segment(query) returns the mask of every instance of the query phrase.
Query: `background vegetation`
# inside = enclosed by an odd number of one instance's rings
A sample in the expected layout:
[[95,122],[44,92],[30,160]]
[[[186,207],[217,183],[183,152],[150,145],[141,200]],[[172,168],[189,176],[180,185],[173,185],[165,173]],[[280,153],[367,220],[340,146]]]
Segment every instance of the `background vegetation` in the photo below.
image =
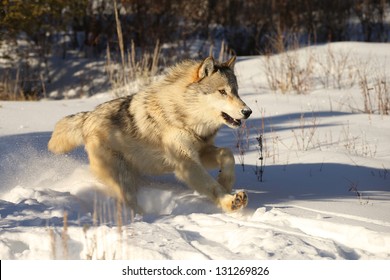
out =
[[[168,0],[157,1],[147,0],[118,0],[118,6],[126,46],[132,41],[139,47],[153,47],[157,39],[162,43],[175,43],[183,40],[197,38],[210,41],[225,40],[230,48],[240,55],[256,54],[269,48],[275,38],[287,34],[295,34],[305,42],[321,43],[319,42],[357,40],[364,41],[389,41],[389,22],[385,22],[390,0],[297,0],[293,1],[281,0],[202,0],[198,1]],[[113,0],[93,0],[2,0],[0,10],[1,38],[13,39],[22,32],[29,36],[37,44],[42,46],[58,32],[68,33],[72,42],[71,47],[78,47],[82,44],[92,45],[99,50],[104,49],[107,43],[115,43],[115,21]],[[85,33],[85,41],[79,42],[76,35],[78,31]]]
[[[315,44],[334,41],[348,41],[353,40],[373,42],[388,42],[390,34],[389,16],[390,0],[252,0],[245,1],[233,0],[201,0],[197,1],[169,0],[154,1],[147,0],[0,0],[0,69],[3,78],[0,82],[0,98],[4,99],[19,96],[24,99],[45,96],[44,84],[50,83],[48,58],[54,56],[65,59],[75,52],[85,57],[94,58],[107,57],[107,50],[112,54],[110,59],[124,62],[125,56],[130,55],[135,58],[131,63],[136,64],[136,59],[145,60],[145,53],[150,53],[149,60],[154,59],[156,50],[164,52],[164,64],[168,64],[187,57],[197,57],[209,54],[213,49],[218,53],[222,47],[238,55],[250,55],[280,52],[292,44]],[[155,71],[156,61],[137,63]],[[22,48],[18,42],[21,38],[28,42],[27,50]],[[119,23],[121,33],[117,32]],[[115,6],[118,16],[116,21]]]

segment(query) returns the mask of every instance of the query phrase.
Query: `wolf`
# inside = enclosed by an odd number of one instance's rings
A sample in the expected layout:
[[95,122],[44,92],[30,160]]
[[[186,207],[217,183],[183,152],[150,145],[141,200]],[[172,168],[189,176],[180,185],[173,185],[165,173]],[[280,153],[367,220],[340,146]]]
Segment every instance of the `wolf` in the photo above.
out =
[[[206,196],[225,212],[236,211],[246,206],[248,202],[247,194],[243,191],[231,193],[235,178],[234,170],[235,162],[231,149],[214,146],[214,140],[220,127],[224,125],[233,128],[238,128],[243,120],[249,117],[252,111],[238,95],[238,84],[234,72],[235,56],[223,63],[218,62],[212,57],[208,57],[203,60],[187,60],[172,67],[164,77],[145,89],[132,95],[115,99],[99,105],[92,111],[79,113],[65,117],[57,123],[48,144],[48,149],[55,154],[67,153],[73,149],[84,144],[89,160],[91,172],[109,189],[109,193],[135,211],[142,213],[142,205],[138,205],[136,197],[138,181],[141,175],[172,173],[180,180],[199,193]],[[216,179],[208,173],[208,169],[219,169],[219,174]]]

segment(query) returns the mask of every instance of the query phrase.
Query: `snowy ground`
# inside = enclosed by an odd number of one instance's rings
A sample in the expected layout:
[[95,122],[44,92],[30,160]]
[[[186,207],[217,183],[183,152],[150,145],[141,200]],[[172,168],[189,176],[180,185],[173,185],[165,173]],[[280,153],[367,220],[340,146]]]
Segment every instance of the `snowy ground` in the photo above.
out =
[[[112,97],[108,92],[87,99],[29,102],[0,102],[0,259],[254,259],[390,259],[390,116],[361,113],[364,101],[358,82],[351,82],[358,67],[367,67],[367,76],[383,72],[390,57],[390,46],[386,44],[340,43],[331,45],[332,53],[341,58],[348,52],[348,72],[343,72],[341,89],[331,86],[322,87],[326,68],[316,63],[312,77],[310,93],[303,95],[274,93],[269,89],[266,78],[264,57],[241,57],[236,66],[241,95],[254,112],[244,128],[236,132],[224,126],[218,135],[217,144],[232,148],[236,155],[237,189],[245,189],[249,196],[249,206],[239,213],[223,214],[207,200],[176,181],[172,175],[145,179],[138,197],[147,213],[130,224],[130,214],[123,212],[123,226],[118,227],[115,203],[97,190],[102,187],[89,172],[85,152],[79,149],[66,156],[54,156],[48,152],[46,146],[55,123],[64,115],[91,109]],[[297,54],[301,61],[313,56],[326,60],[329,50],[328,45],[301,49]],[[257,137],[264,126],[263,144],[264,166],[263,182],[259,181],[255,172],[260,165]],[[337,69],[328,65],[329,78]],[[270,59],[279,60],[282,56],[276,56]],[[237,141],[242,151],[240,156]]]

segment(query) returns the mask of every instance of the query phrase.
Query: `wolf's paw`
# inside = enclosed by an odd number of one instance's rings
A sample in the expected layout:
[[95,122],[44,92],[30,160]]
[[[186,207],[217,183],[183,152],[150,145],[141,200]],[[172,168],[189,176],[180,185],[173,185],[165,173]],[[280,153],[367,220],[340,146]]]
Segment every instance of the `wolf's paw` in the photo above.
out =
[[233,194],[226,194],[219,198],[218,205],[226,212],[234,212],[239,210],[247,206],[248,202],[248,197],[245,191],[238,191],[237,193]]
[[236,211],[247,206],[248,202],[248,197],[245,191],[240,191],[233,195],[233,200],[231,204],[231,211]]

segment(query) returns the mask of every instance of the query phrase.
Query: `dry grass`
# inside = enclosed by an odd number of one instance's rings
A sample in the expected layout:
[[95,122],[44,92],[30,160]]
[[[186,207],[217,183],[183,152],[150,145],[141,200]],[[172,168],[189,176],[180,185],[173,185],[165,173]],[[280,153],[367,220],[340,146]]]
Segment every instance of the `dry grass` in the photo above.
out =
[[293,132],[297,147],[298,150],[307,151],[310,147],[315,150],[316,146],[316,145],[314,141],[314,136],[316,133],[318,125],[318,120],[314,114],[312,118],[310,124],[307,124],[306,119],[303,113],[302,112],[299,122],[299,129],[295,130],[294,128],[292,131]]
[[[121,203],[115,200],[106,198],[99,200],[95,197],[91,222],[83,224],[80,229],[81,233],[84,237],[84,248],[80,257],[87,260],[125,259],[129,258],[131,252],[126,238],[130,233],[129,225],[134,223],[134,212],[126,207]],[[70,259],[72,256],[69,251],[71,238],[69,232],[68,213],[65,211],[63,215],[63,225],[61,230],[56,231],[54,227],[48,227],[48,236],[50,244],[50,255],[51,259]],[[80,228],[72,229],[72,235]]]
[[[38,77],[32,77],[32,72],[30,75],[25,71],[34,71],[28,69],[21,71],[20,67],[17,67],[16,72],[9,69],[2,69],[0,77],[0,100],[21,101],[35,101],[42,97],[46,97],[46,89],[44,80],[42,74]],[[23,85],[30,85],[32,86],[30,90],[26,91]],[[23,75],[20,73],[23,72]]]
[[[270,89],[274,91],[278,91],[284,94],[290,92],[294,92],[297,94],[306,94],[311,90],[312,84],[311,78],[314,68],[314,59],[308,48],[308,52],[304,58],[297,50],[300,48],[297,38],[284,38],[281,34],[278,39],[273,41],[273,48],[279,54],[274,56],[269,53],[267,54],[264,66],[268,84]],[[289,48],[284,47],[287,45],[286,41],[293,41]]]
[[68,214],[65,210],[63,220],[63,229],[61,237],[63,253],[63,259],[67,260],[69,256],[68,247],[69,236],[68,235]]
[[327,47],[325,55],[319,53],[315,58],[316,65],[318,66],[318,79],[324,88],[328,88],[341,89],[350,88],[354,86],[356,82],[356,67],[351,60],[351,51],[335,51],[332,47],[330,43]]
[[0,100],[31,101],[46,97],[46,80],[48,79],[47,60],[42,55],[37,46],[31,41],[22,39],[14,41],[5,39],[6,40],[0,41],[0,59],[1,63],[0,68]]
[[244,173],[245,169],[245,155],[248,150],[250,145],[249,140],[250,133],[249,129],[246,124],[246,122],[243,122],[243,123],[238,129],[233,131],[236,141],[235,147],[238,152],[238,159]]
[[[319,81],[323,88],[329,88],[342,90],[351,88],[358,84],[362,99],[361,105],[355,105],[361,103],[356,101],[356,96],[352,96],[353,100],[347,104],[352,112],[360,112],[368,114],[373,114],[390,115],[390,79],[386,72],[386,63],[381,62],[374,59],[360,60],[352,59],[351,51],[336,50],[330,45],[328,45],[325,54],[321,53],[314,55],[309,48],[305,50],[302,49],[298,51],[299,47],[298,43],[294,43],[291,49],[286,49],[283,42],[276,41],[274,47],[280,54],[272,56],[268,54],[265,58],[264,69],[267,79],[268,86],[272,91],[284,93],[292,92],[298,94],[305,94],[310,92],[314,87],[316,81]],[[301,53],[306,51],[305,56]]]
[[107,55],[106,70],[113,90],[114,96],[118,97],[127,95],[136,92],[141,88],[151,83],[159,72],[160,68],[160,45],[158,40],[152,53],[147,52],[147,51],[137,55],[137,49],[133,41],[131,47],[124,56],[125,60],[120,63],[113,58],[112,57],[109,46],[107,48]]
[[56,237],[54,231],[52,227],[50,227],[49,230],[50,243],[51,253],[51,259],[55,260],[57,258],[56,245]]
[[[109,259],[124,259],[128,258],[131,252],[130,252],[127,243],[126,236],[128,236],[128,228],[130,224],[134,223],[134,212],[126,207],[122,202],[109,200],[99,201],[95,198],[94,206],[93,221],[93,225],[84,225],[83,230],[85,246],[85,253],[84,257],[87,259],[96,259],[100,260]],[[116,229],[116,233],[112,233],[112,229]]]

